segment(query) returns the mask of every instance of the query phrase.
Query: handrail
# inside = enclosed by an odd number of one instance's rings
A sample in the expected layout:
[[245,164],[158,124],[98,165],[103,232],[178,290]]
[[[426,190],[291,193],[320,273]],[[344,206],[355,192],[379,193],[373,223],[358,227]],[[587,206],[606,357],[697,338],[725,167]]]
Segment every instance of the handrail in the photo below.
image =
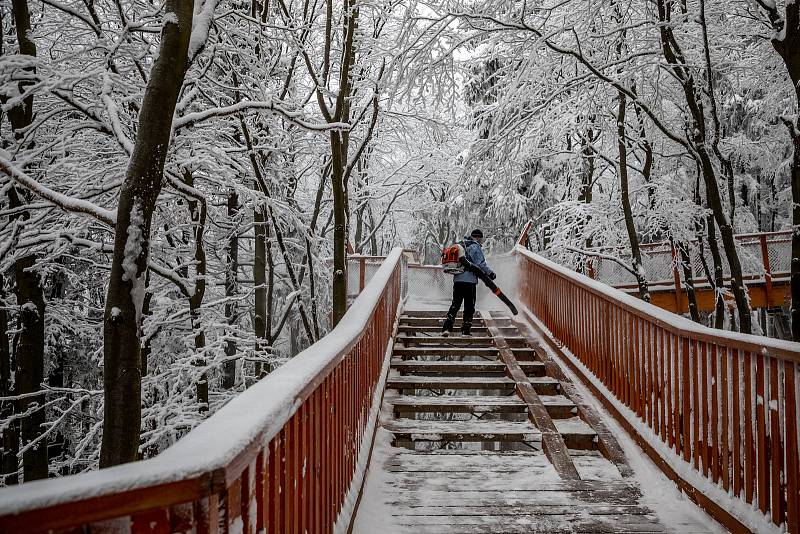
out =
[[800,532],[800,511],[798,439],[800,344],[743,334],[713,330],[656,307],[518,247],[514,248],[520,270],[519,285],[520,300],[592,375],[592,379],[630,413],[630,428],[661,448],[661,457],[675,473],[715,496],[728,501],[730,515],[753,504],[776,525],[787,524],[789,532]]
[[387,347],[391,341],[401,300],[402,251],[399,247],[392,251],[339,324],[329,334],[241,394],[167,450],[152,459],[81,474],[0,489],[0,532],[40,532],[69,529],[109,521],[126,532],[216,532],[219,522],[238,532],[330,532],[348,527],[348,508],[361,485],[359,464],[366,446],[368,451],[381,394],[380,381],[385,376]]

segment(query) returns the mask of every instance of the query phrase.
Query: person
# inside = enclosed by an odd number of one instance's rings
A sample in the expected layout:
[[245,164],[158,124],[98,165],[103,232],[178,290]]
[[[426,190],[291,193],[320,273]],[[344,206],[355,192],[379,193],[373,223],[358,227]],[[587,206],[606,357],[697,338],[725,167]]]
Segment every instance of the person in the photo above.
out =
[[[450,335],[454,325],[457,314],[463,303],[464,308],[461,332],[463,336],[470,336],[475,307],[478,278],[474,272],[467,271],[454,275],[453,294],[452,302],[443,325],[442,335],[446,337]],[[461,244],[464,249],[464,254],[467,260],[480,269],[494,281],[496,274],[488,265],[482,252],[483,232],[479,229],[474,229],[469,236],[465,236]]]

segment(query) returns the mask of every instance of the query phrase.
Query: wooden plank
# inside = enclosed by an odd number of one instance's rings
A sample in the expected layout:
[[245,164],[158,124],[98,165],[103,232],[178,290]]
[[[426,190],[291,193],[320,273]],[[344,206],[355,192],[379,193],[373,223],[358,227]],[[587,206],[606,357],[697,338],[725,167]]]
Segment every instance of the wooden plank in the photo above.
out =
[[[411,357],[430,356],[447,356],[470,357],[498,357],[499,353],[495,347],[479,347],[475,348],[469,347],[409,347],[395,346],[393,350],[394,356],[405,358]],[[535,357],[535,350],[526,347],[512,348],[511,349],[516,356],[521,356]]]
[[[499,373],[503,374],[507,371],[504,363],[500,361],[431,361],[409,360],[392,360],[391,367],[402,373],[423,373],[427,374],[436,373],[484,373]],[[537,376],[544,376],[545,372],[544,365],[540,362],[520,362],[520,366],[525,373]]]
[[528,406],[528,417],[542,433],[542,444],[543,450],[550,460],[561,478],[568,479],[579,479],[580,477],[567,451],[566,443],[553,422],[534,388],[529,381],[525,373],[517,361],[504,338],[503,334],[497,329],[496,324],[491,317],[485,316],[484,321],[500,353],[501,358],[507,367],[511,377],[516,383],[516,389],[518,394]]
[[[800,451],[798,451],[798,415],[796,389],[796,365],[790,362],[782,362],[784,369],[784,396],[786,447],[786,473],[797,473],[800,469]],[[789,532],[800,532],[800,494],[797,476],[787,476],[787,521]]]
[[490,421],[438,421],[404,420],[400,419],[385,423],[383,428],[395,435],[395,440],[426,441],[479,441],[483,442],[500,441],[527,442],[541,442],[541,435],[539,431],[527,422]]
[[528,315],[532,325],[539,329],[540,334],[554,353],[558,355],[560,361],[564,363],[600,401],[606,409],[617,421],[667,477],[674,481],[685,494],[729,530],[735,532],[747,532],[745,526],[734,516],[712,499],[696,489],[695,487],[676,472],[661,456],[618,409],[586,375],[583,369],[576,365],[558,347],[553,339],[545,335],[543,328],[539,324],[539,319],[534,316]]
[[[547,370],[548,375],[558,380],[561,385],[564,395],[575,404],[579,416],[591,426],[597,434],[598,440],[598,447],[601,453],[615,465],[624,478],[633,476],[633,472],[620,445],[600,416],[594,406],[585,402],[579,394],[572,381],[568,378],[546,350],[542,349],[538,351],[539,357],[543,362]],[[557,346],[550,337],[545,336],[534,321],[527,325],[520,323],[516,323],[523,327],[522,331],[531,346],[537,346],[538,342],[531,329],[535,329],[551,350],[557,350]]]
[[456,346],[483,347],[490,347],[494,345],[490,337],[477,335],[465,336],[460,335],[456,330],[451,336],[436,336],[432,335],[414,336],[398,335],[395,339],[396,343],[405,346],[423,346],[438,345],[451,347]]
[[767,455],[767,440],[766,436],[767,426],[765,407],[767,400],[765,393],[765,367],[764,356],[760,354],[754,354],[756,369],[755,379],[756,383],[755,415],[756,429],[756,491],[758,507],[763,513],[769,509],[769,486],[768,477],[769,469]]
[[785,477],[783,457],[783,446],[784,440],[781,435],[780,414],[781,400],[779,392],[778,359],[768,357],[770,378],[769,383],[769,401],[768,406],[769,422],[770,466],[771,481],[770,479],[772,501],[770,505],[773,523],[777,525],[784,522],[785,508],[785,500],[780,480]]
[[[513,380],[505,377],[437,377],[415,376],[391,377],[387,382],[387,389],[409,390],[428,389],[469,389],[492,390],[514,389],[516,384]],[[531,377],[530,381],[537,393],[547,395],[555,395],[559,393],[559,382],[548,377]]]

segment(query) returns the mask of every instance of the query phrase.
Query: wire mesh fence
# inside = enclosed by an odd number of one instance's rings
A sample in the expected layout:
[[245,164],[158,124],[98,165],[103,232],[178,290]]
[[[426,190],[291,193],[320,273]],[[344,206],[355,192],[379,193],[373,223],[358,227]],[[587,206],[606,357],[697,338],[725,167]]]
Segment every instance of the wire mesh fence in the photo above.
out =
[[[538,253],[569,268],[583,272],[600,281],[616,287],[636,286],[636,278],[631,270],[632,259],[626,247],[592,249],[587,253],[570,250],[546,250]],[[748,278],[763,278],[768,271],[774,277],[789,274],[791,266],[791,232],[777,232],[773,233],[741,235],[736,236],[737,248],[744,276]],[[651,285],[673,285],[677,276],[683,280],[684,274],[680,254],[669,242],[653,243],[641,246],[642,264],[645,277]],[[713,258],[707,243],[702,244],[695,240],[688,243],[689,265],[693,279],[702,280],[713,275]],[[726,278],[730,276],[730,269],[725,253],[720,250],[723,273]]]

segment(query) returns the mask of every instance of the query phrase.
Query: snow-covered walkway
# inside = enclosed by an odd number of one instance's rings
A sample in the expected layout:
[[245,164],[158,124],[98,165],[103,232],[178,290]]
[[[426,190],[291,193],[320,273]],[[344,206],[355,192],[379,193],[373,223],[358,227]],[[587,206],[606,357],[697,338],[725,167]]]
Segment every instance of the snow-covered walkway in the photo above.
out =
[[[691,502],[619,432],[599,408],[599,404],[562,373],[553,373],[553,361],[548,358],[531,331],[498,313],[482,312],[483,319],[476,320],[473,339],[465,351],[463,340],[442,340],[436,333],[443,307],[411,305],[402,317],[373,452],[353,530],[360,534],[404,532],[426,533],[607,532],[721,532],[720,527]],[[507,371],[516,365],[524,376]],[[482,383],[492,384],[488,391]]]

